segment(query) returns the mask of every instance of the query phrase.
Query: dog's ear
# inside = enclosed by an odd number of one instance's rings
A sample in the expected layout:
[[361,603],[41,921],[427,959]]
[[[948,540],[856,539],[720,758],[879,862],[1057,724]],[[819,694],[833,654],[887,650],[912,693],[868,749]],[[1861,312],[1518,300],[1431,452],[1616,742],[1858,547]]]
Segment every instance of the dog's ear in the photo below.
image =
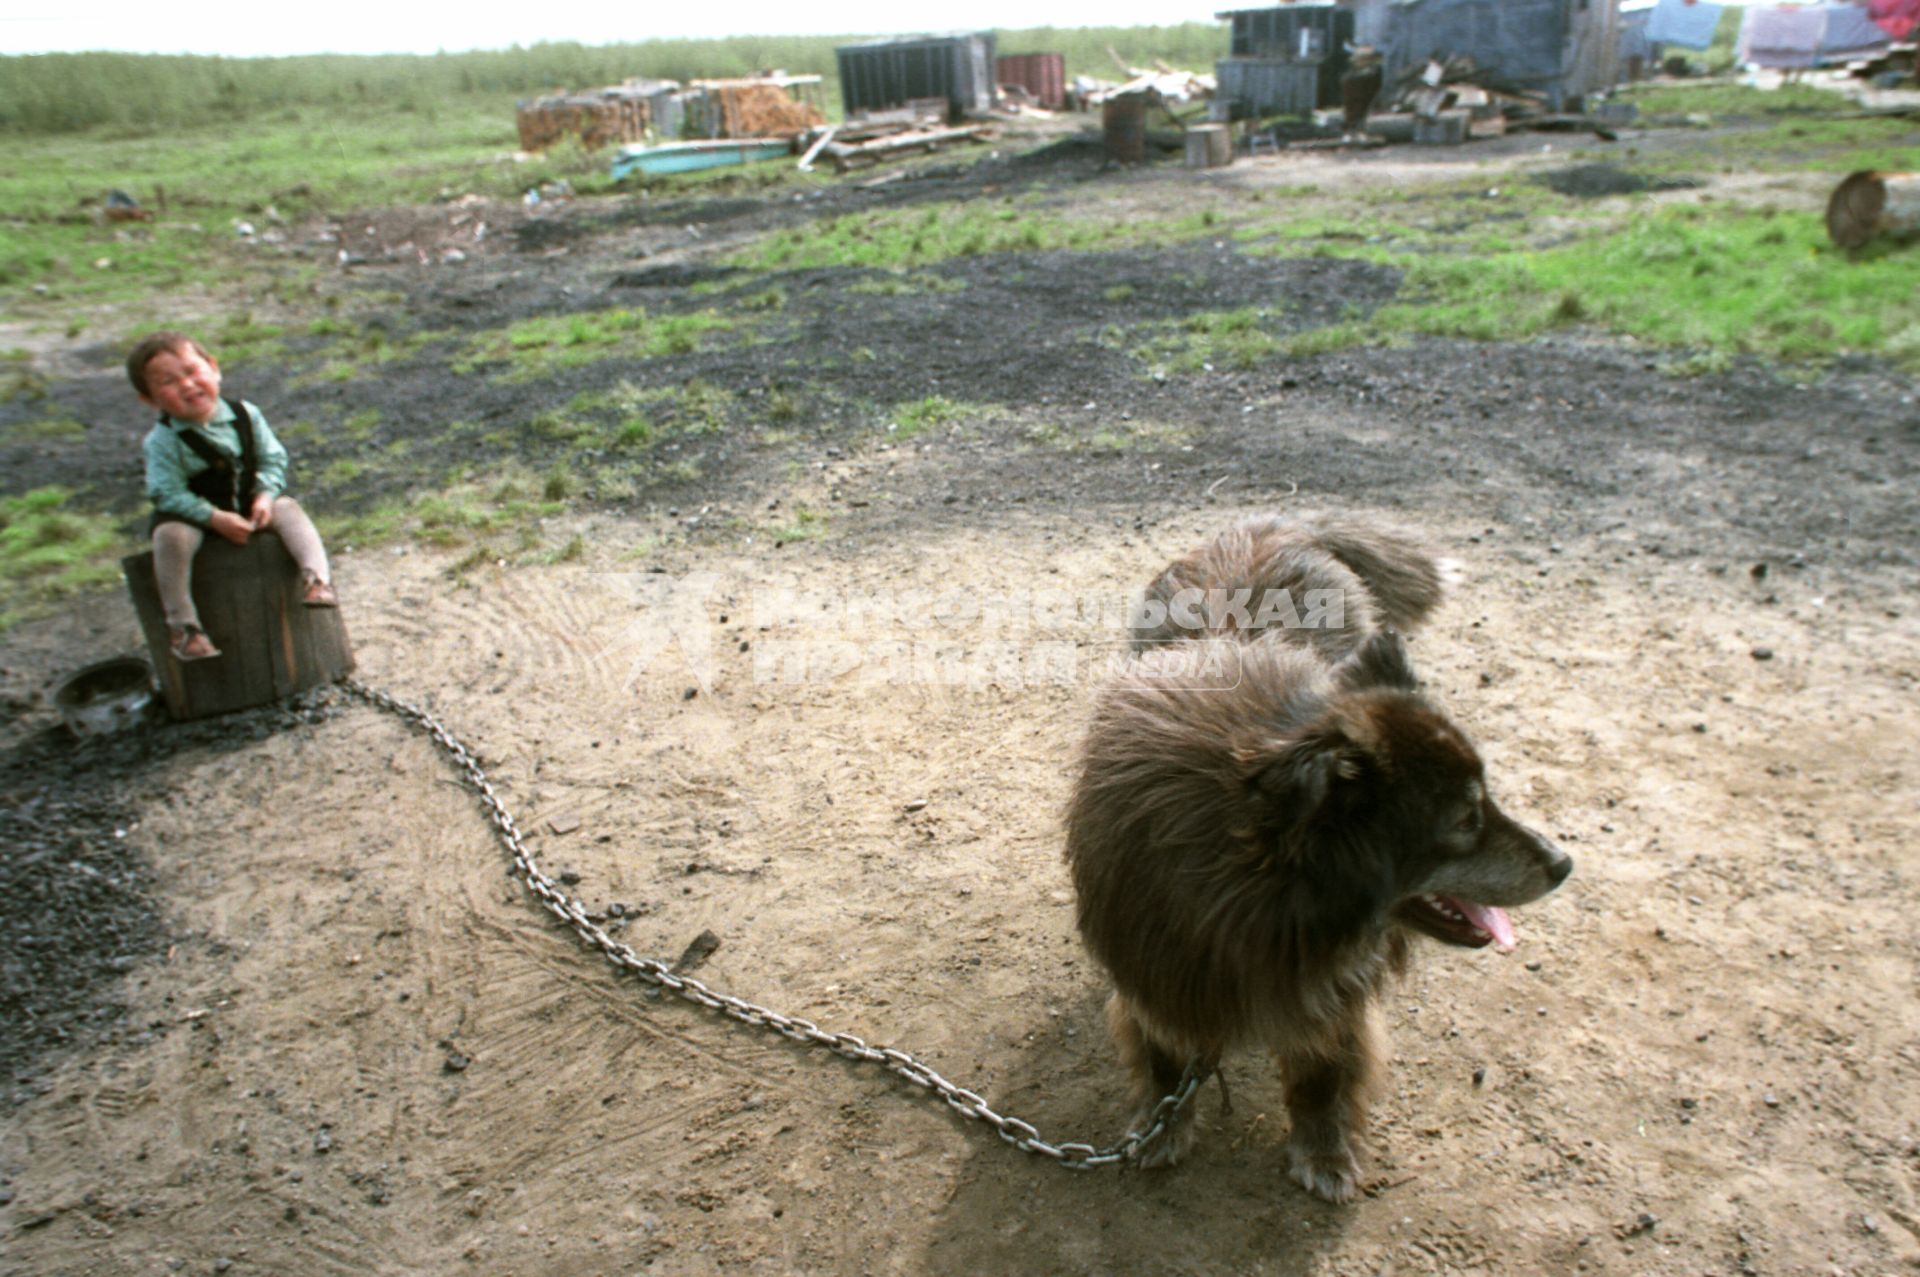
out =
[[1375,688],[1415,691],[1418,685],[1404,642],[1396,631],[1385,630],[1371,636],[1361,647],[1336,668],[1335,675],[1340,685],[1348,691]]
[[1372,763],[1365,749],[1334,724],[1323,724],[1251,761],[1248,785],[1266,807],[1273,824],[1294,831],[1304,830],[1323,815],[1342,811],[1358,794]]

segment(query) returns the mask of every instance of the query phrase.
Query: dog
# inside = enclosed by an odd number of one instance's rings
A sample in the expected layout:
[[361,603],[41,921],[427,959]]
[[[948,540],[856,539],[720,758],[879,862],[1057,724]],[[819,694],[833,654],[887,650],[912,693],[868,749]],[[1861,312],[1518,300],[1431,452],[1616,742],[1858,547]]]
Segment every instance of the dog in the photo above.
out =
[[[1133,1089],[1136,1133],[1192,1066],[1205,1078],[1235,1044],[1265,1044],[1280,1067],[1290,1121],[1288,1173],[1315,1196],[1340,1204],[1358,1192],[1366,1110],[1386,1058],[1376,1005],[1387,979],[1404,971],[1415,935],[1466,948],[1515,944],[1507,908],[1540,899],[1568,877],[1572,859],[1496,806],[1473,744],[1419,689],[1401,636],[1441,601],[1442,567],[1411,535],[1353,518],[1292,522],[1267,517],[1233,527],[1170,566],[1149,586],[1133,627],[1136,651],[1097,699],[1067,814],[1065,855],[1077,895],[1078,930],[1115,985],[1106,1016]],[[1138,1157],[1143,1166],[1173,1165],[1195,1139],[1190,1103]],[[1286,590],[1294,603],[1319,589],[1339,594],[1318,599],[1323,626],[1285,625],[1286,610],[1261,595]]]

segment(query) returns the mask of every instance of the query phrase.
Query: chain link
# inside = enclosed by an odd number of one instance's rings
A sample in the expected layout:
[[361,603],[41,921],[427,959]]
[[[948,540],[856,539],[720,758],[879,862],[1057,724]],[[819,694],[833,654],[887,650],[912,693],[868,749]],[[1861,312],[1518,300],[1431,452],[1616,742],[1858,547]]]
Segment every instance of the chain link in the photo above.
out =
[[585,901],[569,896],[541,870],[474,755],[428,712],[351,678],[341,684],[347,693],[422,728],[456,766],[480,798],[524,885],[539,903],[617,968],[698,1005],[805,1045],[820,1047],[853,1061],[875,1065],[942,1098],[958,1115],[990,1125],[1004,1141],[1023,1151],[1044,1156],[1069,1169],[1087,1169],[1133,1162],[1170,1126],[1204,1080],[1198,1064],[1189,1064],[1179,1086],[1155,1104],[1144,1131],[1129,1131],[1107,1148],[1080,1142],[1050,1143],[1030,1122],[995,1112],[980,1095],[956,1084],[904,1051],[871,1045],[851,1033],[825,1031],[805,1018],[792,1017],[713,989],[693,977],[679,974],[657,959],[641,957],[590,919]]

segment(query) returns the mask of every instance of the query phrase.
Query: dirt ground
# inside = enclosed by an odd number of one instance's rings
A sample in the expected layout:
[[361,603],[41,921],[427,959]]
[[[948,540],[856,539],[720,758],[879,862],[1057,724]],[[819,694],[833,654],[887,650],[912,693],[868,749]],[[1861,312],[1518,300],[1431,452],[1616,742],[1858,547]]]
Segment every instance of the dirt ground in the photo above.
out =
[[[342,552],[337,571],[363,680],[430,708],[477,752],[540,862],[639,953],[673,961],[706,932],[719,946],[688,960],[713,987],[913,1054],[1054,1141],[1117,1139],[1124,1102],[1099,1011],[1106,990],[1076,938],[1058,828],[1074,750],[1121,603],[1169,558],[1236,516],[1276,510],[1373,510],[1422,528],[1463,563],[1464,580],[1413,649],[1422,676],[1479,743],[1504,808],[1562,841],[1578,867],[1558,893],[1517,913],[1515,954],[1428,949],[1386,1006],[1396,1061],[1376,1115],[1366,1196],[1345,1209],[1311,1200],[1285,1179],[1281,1093],[1263,1060],[1242,1054],[1197,1099],[1204,1134],[1190,1162],[1170,1172],[1062,1171],[892,1077],[648,992],[576,942],[519,887],[474,797],[419,731],[342,695],[76,748],[33,695],[56,672],[137,645],[131,609],[107,595],[5,638],[7,848],[18,971],[76,985],[68,1004],[29,1008],[44,1040],[10,1054],[0,1152],[1,1269],[10,1274],[238,1273],[1877,1274],[1920,1270],[1919,725],[1912,513],[1920,419],[1913,383],[1862,363],[1803,384],[1758,366],[1681,379],[1631,345],[1568,338],[1521,347],[1438,341],[1154,384],[1082,338],[1105,317],[1034,260],[982,312],[932,311],[871,372],[897,390],[1000,403],[1003,416],[894,445],[806,431],[777,447],[707,453],[704,481],[570,516],[592,549],[581,562],[448,574],[452,556],[417,548]],[[667,239],[684,209],[624,218],[586,209],[447,273],[416,265],[366,266],[419,310],[497,295],[486,323],[559,297],[620,298],[637,239]],[[1100,175],[1089,165],[1080,192],[1176,208],[1195,188],[1181,170]],[[1204,276],[1266,287],[1310,289],[1303,265],[1222,259]],[[113,370],[82,350],[65,395],[105,402]],[[830,535],[789,541],[774,531],[798,504],[832,510]],[[651,252],[695,281],[716,235]],[[1309,162],[1357,180],[1412,180],[1370,157]],[[1483,159],[1491,169],[1554,163],[1532,144]],[[1246,164],[1216,182],[1299,181]],[[740,235],[779,219],[744,199]],[[87,921],[96,906],[121,928],[103,945]],[[1207,244],[1168,249],[1202,271]]]

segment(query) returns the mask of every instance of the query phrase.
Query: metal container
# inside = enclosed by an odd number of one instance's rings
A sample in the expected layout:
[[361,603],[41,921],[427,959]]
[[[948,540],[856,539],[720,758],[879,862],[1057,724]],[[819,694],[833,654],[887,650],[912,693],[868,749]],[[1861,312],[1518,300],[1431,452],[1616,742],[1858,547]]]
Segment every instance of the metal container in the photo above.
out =
[[1185,133],[1185,167],[1192,169],[1214,168],[1226,166],[1232,162],[1232,138],[1230,128],[1227,124],[1210,123],[1191,126]]
[[850,117],[861,111],[891,109],[919,99],[946,99],[951,120],[989,112],[994,104],[994,36],[989,32],[870,41],[835,48],[845,114]]
[[145,660],[124,656],[90,665],[67,677],[54,692],[53,701],[68,729],[77,737],[86,738],[113,734],[142,722],[151,715],[155,703],[152,670]]
[[1317,107],[1338,103],[1338,77],[1331,80],[1324,64],[1257,58],[1230,58],[1217,61],[1218,97],[1230,103],[1234,117],[1253,118],[1276,115],[1308,115]]
[[1066,102],[1066,83],[1063,54],[1057,52],[999,56],[996,66],[997,83],[1004,85],[1017,85],[1026,90],[1041,107],[1051,110],[1063,109]]
[[1831,195],[1825,219],[1832,242],[1845,249],[1859,249],[1880,236],[1894,241],[1920,236],[1920,174],[1901,174],[1859,170],[1843,180]]
[[1142,164],[1146,157],[1146,96],[1141,93],[1127,93],[1108,98],[1102,108],[1103,135],[1108,160],[1124,164]]

